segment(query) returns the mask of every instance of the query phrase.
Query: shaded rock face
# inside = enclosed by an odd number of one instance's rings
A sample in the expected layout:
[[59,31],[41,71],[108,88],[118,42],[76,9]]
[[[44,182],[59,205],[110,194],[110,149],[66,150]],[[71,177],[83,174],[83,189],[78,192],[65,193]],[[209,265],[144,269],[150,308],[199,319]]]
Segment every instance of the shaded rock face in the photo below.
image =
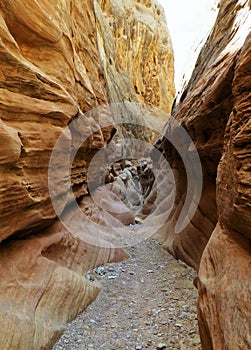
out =
[[[250,320],[251,310],[250,302],[251,288],[251,240],[251,180],[250,169],[251,157],[250,152],[251,130],[250,118],[251,64],[251,35],[249,35],[239,54],[236,65],[233,83],[234,106],[227,125],[224,140],[224,152],[218,168],[217,187],[218,223],[203,254],[199,270],[199,318],[203,348],[208,349],[243,349],[250,348],[251,344],[250,334],[251,330]],[[214,329],[221,330],[217,334]]]
[[[0,221],[0,278],[1,282],[0,301],[0,342],[7,349],[37,349],[48,348],[63,329],[64,325],[89,304],[97,295],[98,287],[84,278],[86,271],[104,262],[118,260],[127,256],[122,249],[103,249],[86,244],[83,239],[74,237],[58,222],[50,200],[47,177],[49,160],[57,138],[73,119],[92,109],[106,104],[127,101],[151,104],[170,113],[174,93],[173,72],[173,53],[162,9],[153,1],[118,1],[114,0],[86,1],[4,1],[0,3]],[[100,228],[114,225],[120,227],[134,221],[130,212],[125,217],[103,216],[87,195],[86,175],[89,163],[96,151],[110,142],[116,131],[112,119],[109,127],[96,129],[102,119],[112,117],[94,114],[85,119],[85,129],[95,130],[81,147],[73,163],[71,175],[72,187],[75,197],[82,198],[81,209],[87,212],[89,218],[101,224]],[[72,130],[68,127],[65,140],[66,147],[73,143]],[[84,223],[81,230],[88,233],[88,225]],[[74,215],[69,210],[65,213],[74,220]],[[58,157],[59,166],[63,158],[65,154]],[[128,113],[125,105],[122,113]],[[111,198],[119,197],[111,192]],[[132,131],[137,136],[137,128]]]
[[198,58],[193,74],[174,111],[174,116],[188,132],[194,142],[200,156],[203,173],[203,190],[197,211],[188,226],[177,235],[173,231],[186,196],[186,171],[178,154],[165,138],[158,141],[156,147],[163,152],[171,164],[176,179],[176,200],[173,210],[162,237],[165,246],[173,255],[198,269],[198,317],[203,349],[247,349],[251,347],[250,332],[251,305],[250,300],[251,277],[250,273],[251,259],[250,253],[251,219],[250,142],[251,138],[250,109],[251,56],[250,47],[251,39],[248,24],[250,20],[250,1],[228,1],[222,0],[220,4],[218,18]]

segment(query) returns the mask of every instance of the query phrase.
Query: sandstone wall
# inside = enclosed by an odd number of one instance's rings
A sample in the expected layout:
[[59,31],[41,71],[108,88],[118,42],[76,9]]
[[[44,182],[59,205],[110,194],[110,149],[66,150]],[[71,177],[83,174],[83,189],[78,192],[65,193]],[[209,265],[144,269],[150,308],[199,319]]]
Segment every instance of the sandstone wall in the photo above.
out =
[[234,105],[226,128],[224,140],[224,151],[218,168],[217,183],[217,189],[218,223],[203,254],[199,270],[199,297],[198,312],[203,348],[208,349],[248,349],[251,345],[251,326],[250,322],[251,312],[250,300],[251,290],[251,177],[250,169],[251,159],[250,149],[251,135],[250,101],[251,93],[251,36],[250,33],[237,58],[232,88],[234,99]]
[[[152,104],[170,113],[174,93],[173,76],[173,53],[162,10],[154,1],[117,0],[55,1],[11,1],[3,0],[0,4],[0,194],[0,278],[1,282],[0,303],[0,343],[6,349],[40,349],[49,347],[54,339],[62,330],[65,323],[74,317],[97,296],[98,286],[89,283],[83,276],[87,270],[108,260],[120,259],[126,256],[123,251],[93,247],[74,237],[55,220],[56,216],[52,207],[48,190],[47,175],[50,156],[58,136],[71,120],[96,107],[114,102],[128,101]],[[73,192],[77,198],[86,195],[86,173],[90,160],[97,150],[109,142],[115,131],[112,124],[109,128],[96,130],[82,147],[73,164],[72,175]],[[99,124],[99,117],[89,115],[84,126],[90,131]],[[90,217],[109,227],[111,222],[95,217],[95,207]],[[68,129],[67,144],[72,142],[72,132]],[[85,222],[81,229],[89,231]],[[90,209],[90,204],[82,207]]]
[[[148,2],[146,6],[136,1],[129,2],[103,1],[100,5],[98,1],[52,3],[48,1],[41,3],[15,1],[17,2],[2,1],[0,6],[1,14],[1,122],[1,169],[4,176],[1,176],[1,240],[15,233],[45,226],[55,217],[51,208],[47,186],[47,172],[48,160],[56,140],[62,130],[76,115],[107,103],[127,101],[138,102],[144,101],[170,112],[174,92],[173,83],[173,62],[172,49],[162,13],[154,2]],[[93,140],[85,147],[89,150],[100,147],[108,141],[112,132],[104,134],[100,131],[99,139],[100,143],[92,146]],[[85,182],[85,176],[88,159],[84,158],[82,164],[78,163],[78,173],[84,175],[76,180],[78,187]],[[146,91],[151,85],[156,93],[149,95]],[[121,39],[121,30],[129,39]],[[89,127],[98,122],[89,120]],[[141,83],[141,94],[137,92]],[[84,185],[81,193],[85,193]],[[102,12],[101,5],[105,8]]]
[[[164,238],[164,246],[178,258],[193,266],[199,271],[198,288],[199,293],[198,308],[198,317],[203,349],[247,349],[251,347],[250,330],[250,293],[251,279],[250,268],[251,264],[250,247],[251,229],[250,220],[251,216],[250,147],[251,134],[250,125],[250,100],[251,62],[249,26],[250,20],[250,1],[222,0],[219,6],[219,13],[215,24],[199,56],[191,78],[174,111],[174,116],[188,132],[195,144],[200,156],[203,173],[203,188],[199,206],[189,225],[180,234],[175,234],[175,227],[186,196],[186,172],[183,164],[177,153],[164,138],[155,145],[164,152],[173,169],[177,186],[176,203],[170,218],[165,227]],[[188,153],[190,145],[186,145]]]

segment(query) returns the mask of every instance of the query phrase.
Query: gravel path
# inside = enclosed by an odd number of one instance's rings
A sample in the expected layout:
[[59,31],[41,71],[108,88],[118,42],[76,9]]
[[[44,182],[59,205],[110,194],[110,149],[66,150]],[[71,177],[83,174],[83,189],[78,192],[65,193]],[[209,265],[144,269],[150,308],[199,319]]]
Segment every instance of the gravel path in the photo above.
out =
[[112,350],[119,349],[123,350],[164,349],[177,350],[201,349],[197,326],[196,307],[197,292],[193,284],[194,271],[182,263],[175,260],[167,252],[160,248],[159,243],[153,240],[147,240],[137,245],[126,249],[131,256],[129,260],[100,267],[88,273],[86,277],[101,285],[101,291],[96,301],[92,304],[67,327],[67,329],[58,342],[54,345],[53,350],[73,350],[77,349],[86,350]]

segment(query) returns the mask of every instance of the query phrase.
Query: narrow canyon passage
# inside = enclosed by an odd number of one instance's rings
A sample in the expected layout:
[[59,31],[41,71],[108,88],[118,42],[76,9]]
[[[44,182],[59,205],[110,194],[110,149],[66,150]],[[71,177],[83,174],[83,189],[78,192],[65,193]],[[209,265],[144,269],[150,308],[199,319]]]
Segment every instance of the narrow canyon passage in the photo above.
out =
[[[168,28],[173,19],[175,36],[183,26],[186,33],[191,32],[181,16],[192,22],[198,13],[198,7],[186,2],[189,12],[179,3],[177,12],[165,11],[157,0],[68,0],[46,1],[1,0],[0,5],[0,280],[0,350],[116,350],[164,349],[175,350],[251,350],[251,139],[251,0],[208,0],[210,11],[214,12],[216,19],[201,42],[202,47],[193,52],[197,63],[184,59],[193,70],[191,74],[184,68],[181,87],[175,86],[177,71],[174,38]],[[181,58],[185,58],[185,36],[181,35]],[[166,5],[175,1],[162,0]],[[195,34],[203,35],[199,27]]]
[[68,326],[65,332],[52,350],[112,350],[119,349],[123,350],[158,349],[182,350],[201,349],[197,323],[196,310],[197,291],[193,284],[195,272],[184,264],[176,260],[162,249],[158,241],[149,239],[138,244],[135,237],[135,245],[126,247],[126,251],[130,254],[131,258],[122,262],[109,264],[91,271],[85,276],[90,280],[101,285],[101,291],[96,300]]

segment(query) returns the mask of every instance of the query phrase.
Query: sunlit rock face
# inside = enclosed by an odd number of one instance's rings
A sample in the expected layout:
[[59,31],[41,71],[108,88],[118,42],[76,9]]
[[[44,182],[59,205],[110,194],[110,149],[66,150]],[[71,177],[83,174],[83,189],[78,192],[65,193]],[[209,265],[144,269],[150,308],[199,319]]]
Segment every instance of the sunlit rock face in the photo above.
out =
[[250,273],[251,259],[250,253],[251,219],[250,137],[251,133],[250,104],[251,60],[249,27],[250,19],[250,1],[229,1],[221,0],[219,7],[219,14],[215,24],[199,56],[191,78],[174,111],[174,116],[188,132],[194,142],[200,156],[203,173],[203,189],[198,209],[188,226],[177,235],[173,232],[186,196],[186,172],[180,158],[164,138],[157,143],[157,147],[164,152],[173,169],[177,187],[176,204],[166,226],[163,238],[165,247],[178,258],[193,266],[199,271],[198,286],[199,295],[198,306],[198,317],[203,349],[247,349],[251,347],[250,330],[251,305],[250,300],[251,277]]
[[[17,232],[47,225],[55,216],[51,208],[47,186],[47,169],[49,157],[56,140],[64,127],[78,114],[108,103],[127,101],[148,103],[170,112],[174,92],[173,77],[173,59],[172,50],[162,11],[154,2],[141,3],[136,1],[128,2],[109,1],[63,2],[52,3],[48,1],[39,2],[27,1],[24,6],[22,1],[11,2],[3,0],[0,5],[1,15],[1,131],[0,135],[2,145],[0,158],[3,174],[1,178],[1,207],[3,211],[1,217],[1,240]],[[88,151],[101,147],[111,138],[112,126],[110,132],[96,132],[96,143],[93,139],[85,146]],[[75,181],[79,187],[85,183],[85,176],[88,160],[86,156],[76,164],[78,176]],[[87,124],[91,128],[98,123],[90,117]],[[84,185],[81,193],[85,193]]]
[[[47,178],[48,166],[52,150],[59,135],[74,118],[97,107],[111,103],[127,101],[150,104],[170,113],[174,93],[173,72],[173,53],[162,9],[153,1],[108,1],[47,1],[6,1],[0,2],[0,154],[0,252],[0,278],[1,282],[0,303],[0,342],[7,349],[40,349],[49,347],[62,330],[65,323],[70,320],[96,297],[99,288],[84,278],[85,271],[101,263],[126,257],[121,249],[102,249],[88,245],[84,241],[69,234],[65,228],[55,221],[56,217],[49,195]],[[116,131],[113,123],[104,129],[100,128],[100,120],[111,116],[94,114],[88,114],[84,124],[86,129],[95,131],[82,146],[73,163],[71,175],[73,193],[78,198],[84,196],[82,208],[88,210],[89,217],[108,227],[118,222],[122,225],[133,221],[129,214],[126,218],[98,217],[86,194],[86,174],[90,160],[96,152],[110,141]],[[65,139],[65,150],[72,142],[72,133],[68,128]],[[58,166],[68,156],[67,152],[58,156]],[[89,231],[86,223],[82,232]]]
[[[111,102],[117,102],[123,100],[146,103],[156,106],[169,112],[172,104],[174,91],[173,82],[173,56],[170,55],[171,49],[170,41],[167,32],[164,14],[160,7],[155,1],[143,0],[133,1],[101,1],[100,4],[94,0],[94,4],[98,28],[98,35],[97,37],[102,59],[101,60],[106,81],[109,88]],[[119,82],[118,88],[114,81]]]

